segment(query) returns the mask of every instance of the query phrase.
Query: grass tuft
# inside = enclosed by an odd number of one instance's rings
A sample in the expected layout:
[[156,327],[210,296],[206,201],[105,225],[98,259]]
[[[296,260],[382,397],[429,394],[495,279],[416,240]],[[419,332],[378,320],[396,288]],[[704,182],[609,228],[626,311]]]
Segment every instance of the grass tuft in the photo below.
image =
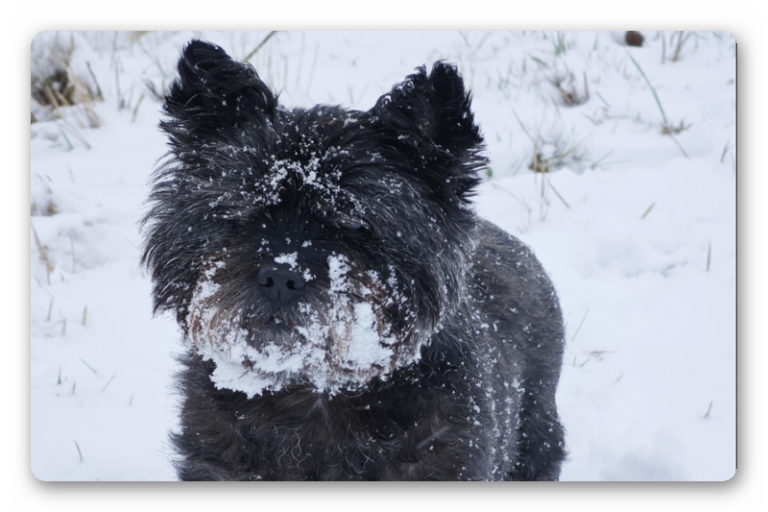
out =
[[[75,48],[74,37],[67,39],[59,34],[50,36],[44,33],[34,39],[32,43],[31,94],[32,104],[32,122],[55,120],[70,120],[82,128],[96,128],[101,125],[101,121],[95,111],[94,102],[102,101],[102,92],[88,63],[88,69],[93,85],[70,68],[70,61]],[[69,133],[73,130],[68,126]]]
[[566,42],[566,36],[565,32],[561,31],[556,31],[551,39],[552,41],[554,51],[556,56],[564,55],[567,51],[569,46]]

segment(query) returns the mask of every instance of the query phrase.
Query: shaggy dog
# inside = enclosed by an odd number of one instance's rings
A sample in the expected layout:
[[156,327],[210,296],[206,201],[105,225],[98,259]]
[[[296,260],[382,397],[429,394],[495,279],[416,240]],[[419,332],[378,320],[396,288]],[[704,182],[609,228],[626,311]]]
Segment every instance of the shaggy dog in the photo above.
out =
[[455,67],[442,62],[418,70],[363,112],[332,106],[286,109],[250,65],[234,61],[220,47],[194,40],[183,49],[176,80],[167,94],[161,128],[169,137],[170,153],[155,174],[145,226],[144,262],[153,279],[155,311],[174,311],[188,349],[178,383],[182,395],[181,430],[171,436],[181,458],[176,463],[181,480],[557,480],[564,455],[563,434],[554,402],[563,349],[563,324],[555,289],[528,247],[474,213],[470,200],[484,166],[483,141],[470,108],[470,97]]

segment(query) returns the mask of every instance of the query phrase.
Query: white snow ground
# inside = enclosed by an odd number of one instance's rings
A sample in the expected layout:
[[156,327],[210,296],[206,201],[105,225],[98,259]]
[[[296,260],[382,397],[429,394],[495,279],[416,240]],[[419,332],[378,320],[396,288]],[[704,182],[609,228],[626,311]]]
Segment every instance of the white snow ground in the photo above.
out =
[[[251,61],[289,107],[328,102],[364,110],[419,65],[443,58],[457,63],[473,91],[476,116],[486,138],[492,168],[477,197],[477,212],[529,243],[548,270],[560,295],[567,327],[567,345],[558,399],[570,453],[561,480],[727,480],[735,474],[735,354],[736,310],[735,41],[729,33],[695,32],[686,39],[675,63],[673,33],[646,32],[642,49],[623,46],[620,33],[291,32],[273,36]],[[146,83],[160,87],[171,78],[180,47],[194,35],[215,42],[242,59],[267,35],[263,33],[149,33],[145,35],[82,33],[60,35],[59,44],[75,42],[70,67],[92,85],[89,63],[105,99],[94,105],[101,126],[85,129],[85,111],[63,113],[66,120],[32,124],[31,157],[31,427],[31,470],[40,480],[174,480],[166,434],[176,423],[173,354],[181,349],[174,321],[167,317],[151,318],[150,281],[138,264],[140,241],[138,226],[151,170],[166,144],[157,127],[160,103],[152,98]],[[563,165],[546,176],[529,170],[536,152],[538,164],[560,160]],[[553,83],[559,80],[564,91],[587,99],[582,105],[569,106]],[[55,35],[43,32],[32,45],[45,45]],[[663,118],[679,134],[663,136]]]

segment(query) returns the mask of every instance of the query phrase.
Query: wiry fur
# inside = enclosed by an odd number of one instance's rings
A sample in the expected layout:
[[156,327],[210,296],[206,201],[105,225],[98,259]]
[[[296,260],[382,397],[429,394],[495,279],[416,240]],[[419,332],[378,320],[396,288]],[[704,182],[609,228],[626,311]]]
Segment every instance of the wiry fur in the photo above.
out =
[[[556,293],[542,268],[525,245],[474,214],[469,203],[483,165],[482,140],[470,109],[470,98],[455,67],[442,62],[416,71],[367,111],[351,111],[331,106],[286,110],[249,65],[235,62],[215,45],[193,40],[185,49],[178,65],[179,76],[167,96],[162,128],[169,136],[171,152],[155,176],[146,223],[144,262],[153,276],[155,309],[174,311],[189,347],[178,385],[184,396],[180,432],[173,435],[180,477],[187,480],[392,479],[557,480],[565,447],[554,400],[562,356],[563,326]],[[295,279],[278,296],[266,289],[264,273]]]

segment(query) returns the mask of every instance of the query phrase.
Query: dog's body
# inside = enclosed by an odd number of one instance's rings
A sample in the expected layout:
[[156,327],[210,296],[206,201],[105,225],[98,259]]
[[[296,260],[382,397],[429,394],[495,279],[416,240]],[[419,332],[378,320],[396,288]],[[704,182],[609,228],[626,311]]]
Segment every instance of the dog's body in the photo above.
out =
[[161,124],[171,139],[171,158],[155,177],[144,261],[155,281],[155,308],[175,311],[190,349],[178,385],[184,396],[181,431],[172,437],[182,459],[176,465],[185,480],[330,479],[405,480],[557,480],[564,453],[563,432],[556,413],[555,394],[562,359],[563,325],[555,291],[533,254],[519,241],[475,216],[468,204],[482,159],[482,141],[469,108],[470,100],[454,67],[437,63],[429,76],[423,68],[364,113],[333,107],[285,110],[250,67],[234,62],[219,48],[196,40],[186,47],[165,108],[170,119]]

